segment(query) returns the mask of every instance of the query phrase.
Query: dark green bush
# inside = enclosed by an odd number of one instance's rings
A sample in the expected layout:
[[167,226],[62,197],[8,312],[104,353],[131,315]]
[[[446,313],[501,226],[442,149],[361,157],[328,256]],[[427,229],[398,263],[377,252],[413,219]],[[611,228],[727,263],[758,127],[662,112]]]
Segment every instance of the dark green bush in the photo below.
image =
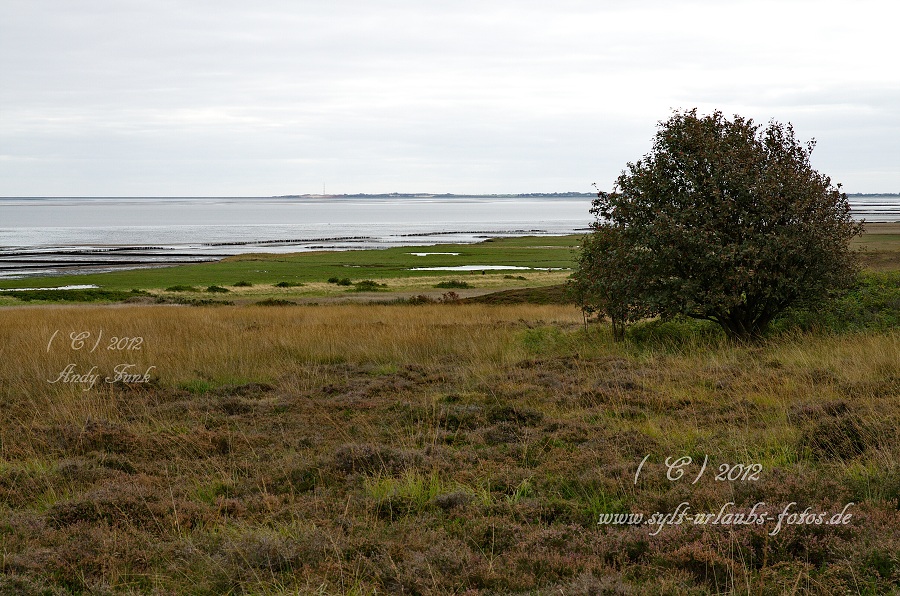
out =
[[355,283],[354,291],[362,292],[365,291],[377,291],[387,287],[388,284],[378,283],[373,280],[362,280]]
[[456,289],[463,289],[473,287],[468,283],[463,281],[457,280],[450,280],[448,281],[444,281],[439,283],[434,286],[435,288]]
[[227,293],[231,291],[229,289],[220,286],[214,285],[207,287],[206,291],[210,293]]
[[195,292],[200,291],[196,287],[188,285],[172,285],[174,286],[167,287],[165,291],[174,292]]
[[243,280],[234,284],[234,287],[252,287],[253,285],[252,283],[248,281]]
[[304,285],[302,282],[296,282],[282,281],[275,284],[275,287],[284,288],[296,287],[300,287]]

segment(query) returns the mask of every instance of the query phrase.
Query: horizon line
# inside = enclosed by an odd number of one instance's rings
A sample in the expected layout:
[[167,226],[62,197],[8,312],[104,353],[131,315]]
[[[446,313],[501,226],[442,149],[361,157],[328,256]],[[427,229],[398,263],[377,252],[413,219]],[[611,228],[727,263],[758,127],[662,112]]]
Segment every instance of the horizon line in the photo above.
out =
[[[0,196],[0,200],[9,199],[112,199],[116,198],[131,199],[154,198],[190,199],[213,198],[233,199],[288,198],[329,198],[352,197],[397,197],[410,198],[475,197],[504,197],[508,198],[527,197],[546,197],[559,196],[582,197],[596,196],[597,192],[561,191],[555,192],[483,193],[442,193],[418,192],[402,193],[398,192],[368,193],[363,192],[351,193],[323,194],[308,193],[300,194],[268,195],[116,195],[8,195]],[[846,196],[893,196],[900,197],[900,192],[859,192],[851,193],[847,192]]]

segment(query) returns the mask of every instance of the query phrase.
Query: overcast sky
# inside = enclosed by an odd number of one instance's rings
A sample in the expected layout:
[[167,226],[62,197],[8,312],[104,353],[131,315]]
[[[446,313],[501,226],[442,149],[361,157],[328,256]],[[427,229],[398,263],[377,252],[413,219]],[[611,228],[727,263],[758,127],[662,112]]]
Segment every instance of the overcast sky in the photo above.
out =
[[231,196],[321,193],[395,192],[479,193],[589,191],[593,182],[607,189],[625,165],[648,152],[658,122],[680,107],[793,123],[799,139],[817,138],[813,164],[850,192],[900,192],[900,50],[894,1],[674,1],[460,0],[442,3],[419,0],[0,0],[0,196]]

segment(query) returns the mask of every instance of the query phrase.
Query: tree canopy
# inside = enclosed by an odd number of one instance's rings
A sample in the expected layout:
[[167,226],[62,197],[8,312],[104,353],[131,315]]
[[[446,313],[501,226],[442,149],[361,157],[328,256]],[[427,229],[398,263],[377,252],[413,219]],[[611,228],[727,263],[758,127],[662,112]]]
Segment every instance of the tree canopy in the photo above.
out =
[[717,322],[730,336],[743,339],[762,336],[771,321],[788,307],[819,299],[848,286],[859,271],[848,241],[862,230],[861,224],[852,219],[846,195],[809,164],[814,140],[804,145],[797,141],[792,126],[772,121],[763,127],[739,116],[727,120],[719,111],[700,117],[695,110],[674,113],[668,121],[660,123],[651,152],[636,162],[627,164],[610,192],[599,192],[593,203],[594,230],[585,240],[573,282],[586,308],[600,310],[619,324],[650,314],[673,316],[677,314]]

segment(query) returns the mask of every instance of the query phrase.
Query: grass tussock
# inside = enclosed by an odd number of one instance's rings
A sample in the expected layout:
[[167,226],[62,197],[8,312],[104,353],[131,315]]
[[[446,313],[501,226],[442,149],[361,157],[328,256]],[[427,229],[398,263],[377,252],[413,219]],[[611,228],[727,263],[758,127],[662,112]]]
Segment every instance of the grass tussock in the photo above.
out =
[[[791,329],[760,345],[732,345],[713,329],[680,320],[635,325],[626,342],[615,344],[605,326],[585,326],[574,305],[422,304],[191,308],[175,306],[25,307],[0,312],[0,593],[653,594],[884,594],[900,588],[900,336],[895,328],[840,334]],[[784,510],[835,513],[851,503],[849,524],[784,523],[774,535],[775,523],[732,525],[620,525],[597,522],[621,514],[673,513],[684,501],[696,512],[750,514],[757,503],[775,515]],[[684,480],[669,480],[666,458],[692,457]],[[743,473],[759,465],[757,478],[715,480],[721,466]],[[96,383],[54,381],[71,365],[72,374],[98,375]],[[120,365],[137,376],[109,382]],[[691,485],[705,457],[708,471]]]

